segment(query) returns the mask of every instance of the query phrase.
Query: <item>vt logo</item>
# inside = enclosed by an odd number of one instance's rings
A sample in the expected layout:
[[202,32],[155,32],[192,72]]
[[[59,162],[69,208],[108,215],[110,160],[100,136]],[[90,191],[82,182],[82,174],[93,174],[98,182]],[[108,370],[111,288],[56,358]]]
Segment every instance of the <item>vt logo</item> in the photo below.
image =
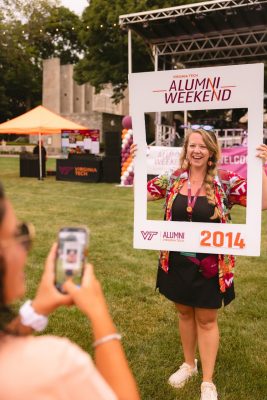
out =
[[68,166],[61,166],[60,165],[59,170],[62,175],[67,175],[72,171],[74,167]]
[[144,240],[151,240],[153,237],[154,236],[158,234],[158,232],[152,231],[141,231],[142,237],[143,235]]

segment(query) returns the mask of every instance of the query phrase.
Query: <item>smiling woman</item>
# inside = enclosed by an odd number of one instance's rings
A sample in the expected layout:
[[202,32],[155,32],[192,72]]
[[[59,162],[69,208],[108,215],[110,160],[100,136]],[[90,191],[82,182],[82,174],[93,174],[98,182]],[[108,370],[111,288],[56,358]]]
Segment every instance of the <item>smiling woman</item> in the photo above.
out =
[[[179,327],[184,356],[184,361],[177,371],[170,376],[168,383],[175,388],[181,388],[190,378],[198,373],[198,368],[195,353],[198,345],[202,365],[203,379],[201,387],[201,400],[217,400],[217,390],[212,381],[219,343],[219,334],[217,320],[218,309],[223,305],[227,306],[235,297],[233,279],[235,260],[232,255],[174,251],[161,251],[160,256],[156,286],[161,294],[174,303],[179,317]],[[165,199],[165,205],[164,220],[169,221],[183,221],[203,223],[225,223],[230,222],[230,210],[235,205],[246,206],[247,188],[246,180],[233,172],[217,169],[217,165],[220,158],[220,151],[218,139],[214,132],[199,128],[194,130],[188,129],[185,136],[180,159],[181,167],[173,172],[163,174],[154,178],[147,183],[147,200]],[[262,180],[263,184],[262,209],[266,209],[267,201],[267,178],[263,170]],[[259,145],[257,157],[267,160],[267,145]],[[220,232],[216,232],[214,240],[220,242]]]

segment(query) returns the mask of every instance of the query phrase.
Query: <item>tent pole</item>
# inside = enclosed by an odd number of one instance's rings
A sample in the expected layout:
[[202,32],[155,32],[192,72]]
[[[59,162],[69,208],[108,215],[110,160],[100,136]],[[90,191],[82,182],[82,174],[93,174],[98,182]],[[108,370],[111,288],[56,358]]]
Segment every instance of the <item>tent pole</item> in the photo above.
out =
[[43,179],[42,174],[42,156],[41,141],[41,134],[40,131],[38,135],[39,147],[39,171],[40,169],[39,174],[39,180],[42,180]]

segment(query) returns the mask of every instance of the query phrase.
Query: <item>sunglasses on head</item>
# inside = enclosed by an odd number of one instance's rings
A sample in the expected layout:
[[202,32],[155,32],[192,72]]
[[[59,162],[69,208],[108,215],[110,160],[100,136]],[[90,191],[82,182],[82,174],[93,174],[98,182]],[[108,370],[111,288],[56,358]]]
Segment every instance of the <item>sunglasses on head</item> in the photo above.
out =
[[35,229],[33,225],[34,224],[21,222],[17,225],[17,229],[15,234],[14,236],[16,240],[17,241],[24,247],[27,252],[31,249],[33,241],[35,234]]
[[198,129],[202,129],[206,131],[212,131],[212,132],[214,131],[214,127],[210,125],[193,124],[191,125],[181,125],[181,128],[196,130]]

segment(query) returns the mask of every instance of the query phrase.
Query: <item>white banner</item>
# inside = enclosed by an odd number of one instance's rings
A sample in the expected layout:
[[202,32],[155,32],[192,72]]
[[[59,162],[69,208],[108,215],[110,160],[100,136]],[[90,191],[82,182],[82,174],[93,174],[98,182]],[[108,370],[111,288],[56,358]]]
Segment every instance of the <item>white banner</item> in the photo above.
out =
[[179,160],[181,149],[180,147],[174,147],[152,146],[147,146],[147,159],[146,163],[147,167],[147,174],[152,175],[158,175],[162,174],[171,169],[177,169],[179,165]]
[[[229,66],[166,71],[129,74],[130,101],[134,140],[138,147],[135,159],[135,182],[134,247],[148,249],[161,249],[179,251],[189,251],[207,253],[226,253],[242,255],[260,255],[261,227],[261,161],[255,157],[256,153],[256,147],[262,142],[263,122],[263,64],[249,64]],[[248,108],[248,153],[247,157],[248,167],[247,178],[248,182],[246,224],[229,224],[184,222],[147,220],[147,173],[151,171],[146,165],[147,149],[145,123],[145,113],[153,112],[202,110],[211,109],[231,109],[234,108]]]

